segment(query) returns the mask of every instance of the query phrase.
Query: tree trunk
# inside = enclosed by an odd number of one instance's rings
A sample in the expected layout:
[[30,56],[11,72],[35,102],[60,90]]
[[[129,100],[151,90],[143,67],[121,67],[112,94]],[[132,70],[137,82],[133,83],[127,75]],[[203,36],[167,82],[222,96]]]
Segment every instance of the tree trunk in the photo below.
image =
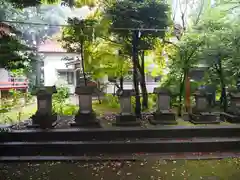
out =
[[87,86],[87,80],[85,71],[84,60],[84,46],[83,42],[81,42],[80,53],[81,57],[81,61],[82,69],[84,80],[85,86]]
[[184,84],[186,76],[186,72],[185,71],[181,77],[181,82],[179,92],[179,105],[178,112],[178,116],[181,116],[182,114],[182,97],[184,88]]
[[141,69],[140,67],[139,71],[141,74],[140,87],[141,85],[142,95],[143,100],[142,103],[142,108],[144,109],[148,109],[148,94],[146,86],[145,76],[144,63],[144,51],[142,51],[141,58]]
[[132,53],[133,69],[133,79],[135,91],[135,102],[136,100],[135,109],[135,113],[137,117],[141,117],[141,106],[139,90],[138,75],[137,71],[138,55],[138,51],[137,46],[138,48],[138,42],[139,38],[138,35],[138,31],[134,31],[133,33],[132,42]]
[[221,103],[223,106],[224,112],[228,111],[227,110],[227,100],[226,91],[226,87],[224,79],[222,66],[221,59],[219,56],[218,63],[218,67],[219,67],[218,71],[220,79],[221,87],[221,92],[222,90],[221,95]]
[[124,87],[123,86],[124,79],[122,75],[119,80],[120,82],[120,88],[122,91]]

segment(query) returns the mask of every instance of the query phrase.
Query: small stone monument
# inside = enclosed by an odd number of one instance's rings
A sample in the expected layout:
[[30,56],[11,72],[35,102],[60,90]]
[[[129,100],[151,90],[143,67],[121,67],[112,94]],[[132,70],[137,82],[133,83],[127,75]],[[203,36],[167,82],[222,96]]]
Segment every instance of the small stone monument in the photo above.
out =
[[114,123],[114,125],[119,126],[137,126],[141,124],[139,123],[141,122],[137,121],[135,114],[134,115],[131,101],[131,97],[135,95],[135,94],[134,90],[130,89],[128,90],[119,90],[118,89],[117,94],[119,97],[120,105],[121,109],[121,113],[120,114],[116,116],[116,123]]
[[198,92],[194,93],[196,105],[195,106],[192,110],[192,113],[189,115],[190,119],[189,121],[193,123],[194,124],[216,124],[220,123],[220,122],[216,113],[211,112],[210,109],[207,98],[207,93],[203,90],[199,91],[196,91]]
[[75,123],[72,124],[72,126],[83,127],[100,127],[100,122],[97,120],[96,115],[92,108],[92,95],[94,92],[96,87],[90,86],[83,86],[79,87],[76,87],[75,92],[79,97],[79,110],[76,116],[75,117]]
[[197,92],[193,95],[195,96],[195,101],[196,105],[193,111],[196,113],[199,113],[208,111],[208,106],[207,97],[206,93]]
[[230,99],[230,105],[228,109],[228,113],[229,112],[232,114],[236,115],[240,115],[240,92],[231,92],[229,93]]
[[226,120],[227,121],[231,123],[240,123],[240,92],[238,91],[233,91],[229,93],[230,100],[230,104],[227,110],[227,113],[223,113],[223,115]]
[[154,93],[157,94],[157,108],[156,112],[153,113],[153,118],[149,119],[150,123],[155,125],[158,124],[177,124],[176,120],[176,116],[174,112],[171,111],[170,104],[170,93],[167,89],[163,88],[159,87],[161,88],[154,88]]
[[39,127],[44,129],[52,127],[54,122],[57,120],[57,115],[52,112],[52,95],[57,92],[55,86],[51,87],[43,87],[38,89],[36,93],[37,97],[37,112],[31,117],[32,121],[32,125],[28,127]]

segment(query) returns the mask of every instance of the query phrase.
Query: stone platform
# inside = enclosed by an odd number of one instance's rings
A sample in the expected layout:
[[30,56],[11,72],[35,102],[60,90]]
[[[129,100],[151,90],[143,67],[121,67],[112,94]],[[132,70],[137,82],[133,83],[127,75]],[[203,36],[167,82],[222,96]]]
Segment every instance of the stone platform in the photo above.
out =
[[194,114],[190,114],[189,117],[190,117],[189,121],[194,124],[219,124],[221,122],[217,115],[215,113],[201,112],[203,113]]

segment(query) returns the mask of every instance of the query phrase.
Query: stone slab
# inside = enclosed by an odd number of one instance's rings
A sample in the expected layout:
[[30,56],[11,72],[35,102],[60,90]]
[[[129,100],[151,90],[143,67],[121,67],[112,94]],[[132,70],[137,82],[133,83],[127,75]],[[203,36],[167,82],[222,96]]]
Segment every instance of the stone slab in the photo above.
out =
[[225,113],[222,115],[227,122],[235,124],[239,124],[240,122],[240,116],[237,116],[229,113]]
[[135,115],[120,115],[122,114],[116,116],[116,122],[112,124],[115,126],[140,126],[140,121],[137,121],[137,119]]
[[91,112],[93,113],[82,114],[84,113],[79,113],[75,116],[74,120],[75,118],[75,123],[72,123],[71,126],[74,127],[90,127],[88,128],[94,127],[98,128],[101,127],[99,119],[96,118],[96,116],[95,112]]
[[220,121],[216,114],[208,113],[204,113],[202,114],[191,114],[189,115],[190,119],[189,121],[194,124],[219,124],[220,122]]
[[172,121],[160,120],[149,119],[150,124],[155,125],[177,125],[178,124],[177,121],[173,120]]
[[232,152],[239,152],[240,148],[240,138],[231,138],[194,138],[180,139],[182,138],[170,139],[131,139],[128,141],[124,140],[104,141],[80,141],[54,142],[50,141],[46,142],[10,142],[0,143],[1,147],[1,156],[60,156],[58,155],[67,156],[75,156],[88,155],[90,154],[95,155],[99,154],[108,153],[114,155],[125,153],[165,153],[188,152],[225,152],[230,150]]

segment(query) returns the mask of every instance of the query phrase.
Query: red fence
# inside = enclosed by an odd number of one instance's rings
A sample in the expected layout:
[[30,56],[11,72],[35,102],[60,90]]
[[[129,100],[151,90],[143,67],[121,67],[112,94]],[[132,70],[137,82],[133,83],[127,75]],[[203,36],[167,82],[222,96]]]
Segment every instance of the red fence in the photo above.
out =
[[4,82],[0,81],[0,90],[4,90],[17,89],[27,89],[28,87],[28,83],[27,79],[22,79],[10,78],[8,82]]

